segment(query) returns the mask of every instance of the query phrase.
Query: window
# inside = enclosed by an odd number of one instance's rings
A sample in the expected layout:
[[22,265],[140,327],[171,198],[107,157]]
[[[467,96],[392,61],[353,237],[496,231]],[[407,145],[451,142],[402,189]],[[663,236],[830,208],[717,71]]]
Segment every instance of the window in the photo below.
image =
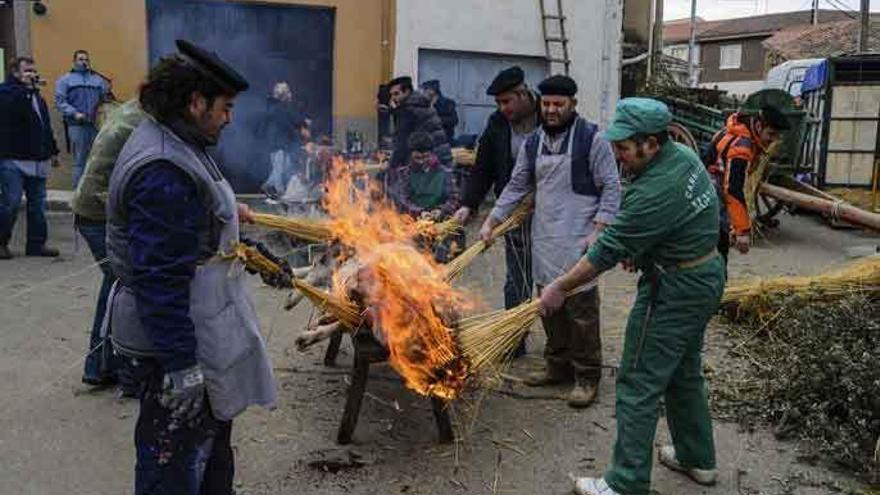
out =
[[742,44],[730,44],[720,46],[720,52],[719,69],[723,70],[740,69],[742,61]]

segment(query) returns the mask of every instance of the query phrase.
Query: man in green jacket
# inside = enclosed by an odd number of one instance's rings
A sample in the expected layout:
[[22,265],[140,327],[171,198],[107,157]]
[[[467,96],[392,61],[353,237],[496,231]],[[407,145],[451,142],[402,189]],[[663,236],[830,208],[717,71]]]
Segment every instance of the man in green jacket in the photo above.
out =
[[668,467],[684,473],[700,484],[713,484],[717,478],[712,427],[702,369],[701,353],[706,325],[717,310],[724,286],[723,262],[717,252],[719,203],[706,169],[692,150],[669,139],[666,129],[672,118],[667,107],[654,99],[630,98],[621,101],[606,135],[624,169],[632,178],[615,221],[607,227],[580,262],[545,288],[541,295],[542,310],[547,314],[561,307],[567,294],[620,263],[641,271],[637,298],[629,316],[616,388],[617,437],[610,469],[600,478],[576,478],[574,492],[580,495],[649,495],[652,454],[660,398],[665,398],[667,420],[673,444],[660,448],[659,461]]
[[82,177],[79,181],[71,203],[76,229],[84,239],[103,273],[103,278],[89,339],[89,352],[86,358],[82,382],[94,386],[108,386],[120,381],[120,391],[123,396],[132,396],[137,392],[124,373],[120,373],[121,361],[114,358],[112,347],[101,332],[109,293],[115,279],[107,262],[106,237],[106,208],[109,180],[119,153],[130,135],[146,116],[136,99],[132,99],[110,112],[102,125],[89,154]]

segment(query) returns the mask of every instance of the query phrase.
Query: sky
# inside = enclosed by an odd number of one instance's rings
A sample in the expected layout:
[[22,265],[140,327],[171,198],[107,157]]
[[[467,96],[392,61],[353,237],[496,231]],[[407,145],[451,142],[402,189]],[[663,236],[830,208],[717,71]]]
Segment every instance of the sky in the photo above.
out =
[[[771,13],[783,12],[810,9],[812,4],[812,0],[697,0],[697,15],[708,20],[742,17]],[[685,18],[690,16],[691,0],[664,0],[664,20]],[[820,9],[833,9],[837,6],[845,6],[858,11],[860,0],[820,0]],[[876,0],[871,2],[871,12],[880,12],[880,1]]]

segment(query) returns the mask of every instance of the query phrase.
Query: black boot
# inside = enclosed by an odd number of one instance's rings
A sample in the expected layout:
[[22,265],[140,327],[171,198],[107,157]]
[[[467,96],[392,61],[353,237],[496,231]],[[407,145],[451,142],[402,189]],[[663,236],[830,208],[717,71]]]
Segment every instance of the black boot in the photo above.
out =
[[60,254],[59,250],[43,245],[38,248],[32,249],[30,248],[26,250],[26,256],[39,257],[58,257]]
[[11,259],[14,257],[12,253],[8,248],[6,245],[0,245],[0,260],[6,260]]

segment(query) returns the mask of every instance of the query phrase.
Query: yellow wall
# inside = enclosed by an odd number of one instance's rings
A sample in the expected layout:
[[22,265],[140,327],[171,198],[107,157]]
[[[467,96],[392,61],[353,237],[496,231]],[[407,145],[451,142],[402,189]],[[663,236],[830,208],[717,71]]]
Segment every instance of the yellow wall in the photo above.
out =
[[[116,95],[122,100],[131,97],[146,74],[148,62],[148,48],[145,0],[53,0],[48,2],[49,14],[44,16],[31,15],[32,49],[43,77],[53,84],[58,77],[71,68],[73,50],[81,48],[88,50],[95,68],[112,79]],[[377,85],[390,77],[391,44],[383,46],[383,27],[387,30],[386,39],[394,40],[393,25],[394,0],[276,0],[262,3],[293,4],[336,7],[334,70],[334,117],[340,131],[347,122],[372,120],[375,113],[375,95]]]

